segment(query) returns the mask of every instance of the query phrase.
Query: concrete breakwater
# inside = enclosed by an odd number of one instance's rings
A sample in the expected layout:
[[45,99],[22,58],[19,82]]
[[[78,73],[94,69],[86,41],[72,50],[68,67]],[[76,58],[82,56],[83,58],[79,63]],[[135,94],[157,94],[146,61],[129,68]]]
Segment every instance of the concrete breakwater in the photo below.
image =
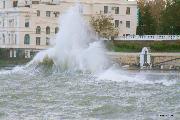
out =
[[[152,69],[165,69],[180,70],[180,53],[150,53],[151,65],[149,68]],[[123,66],[127,65],[128,66],[130,67],[128,68],[140,68],[140,53],[133,53],[117,52],[108,52],[107,54],[117,63],[121,64]]]

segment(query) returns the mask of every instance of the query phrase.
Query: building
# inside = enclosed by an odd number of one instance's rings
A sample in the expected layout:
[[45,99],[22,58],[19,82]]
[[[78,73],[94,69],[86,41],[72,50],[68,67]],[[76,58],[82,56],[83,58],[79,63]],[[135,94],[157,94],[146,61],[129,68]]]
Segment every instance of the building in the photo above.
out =
[[[25,58],[30,58],[31,54],[39,50],[49,48],[49,42],[50,38],[54,37],[59,30],[58,23],[58,19],[59,15],[66,11],[69,7],[74,5],[76,0],[0,0],[0,49],[4,48],[7,50],[10,57],[16,57],[21,55],[25,55]],[[82,10],[83,15],[88,19],[89,19],[93,16],[101,14],[105,14],[110,15],[114,18],[114,23],[115,27],[119,28],[119,36],[126,35],[132,35],[136,34],[137,20],[137,1],[119,0],[79,0],[83,7]]]

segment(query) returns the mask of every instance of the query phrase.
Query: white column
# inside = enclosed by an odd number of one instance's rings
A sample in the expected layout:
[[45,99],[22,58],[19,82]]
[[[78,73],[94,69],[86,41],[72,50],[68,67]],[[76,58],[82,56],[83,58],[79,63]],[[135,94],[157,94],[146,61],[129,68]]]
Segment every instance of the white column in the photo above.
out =
[[13,56],[13,52],[11,48],[10,50],[10,58],[14,57]]
[[16,50],[14,50],[14,58],[16,58]]

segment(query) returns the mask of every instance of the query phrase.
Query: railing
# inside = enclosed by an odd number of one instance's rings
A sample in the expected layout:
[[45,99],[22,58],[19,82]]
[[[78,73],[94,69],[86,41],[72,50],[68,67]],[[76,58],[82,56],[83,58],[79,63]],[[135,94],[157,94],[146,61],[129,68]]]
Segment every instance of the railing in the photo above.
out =
[[129,35],[127,36],[119,36],[114,39],[115,40],[152,40],[156,41],[157,39],[157,41],[168,40],[180,40],[180,35]]
[[176,58],[174,59],[173,59],[161,62],[155,64],[152,66],[158,66],[163,64],[166,63],[178,60],[180,60],[180,58]]

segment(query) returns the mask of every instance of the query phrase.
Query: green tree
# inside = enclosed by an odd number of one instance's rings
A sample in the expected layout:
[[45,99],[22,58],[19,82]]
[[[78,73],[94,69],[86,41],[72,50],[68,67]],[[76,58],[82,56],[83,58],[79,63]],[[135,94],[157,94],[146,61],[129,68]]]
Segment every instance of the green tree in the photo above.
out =
[[164,0],[152,0],[154,1],[149,1],[151,14],[155,21],[156,25],[156,34],[160,34],[160,26],[162,14],[166,7],[166,1]]
[[156,34],[156,23],[155,19],[152,15],[151,9],[151,5],[150,3],[152,2],[147,2],[143,0],[140,0],[138,3],[139,12],[138,16],[138,20],[139,24],[137,28],[137,34],[141,35],[145,34],[146,35],[151,35]]
[[118,30],[119,29],[115,28],[114,23],[112,23],[113,19],[111,16],[101,15],[94,17],[91,18],[90,22],[94,29],[99,35],[101,37],[103,37],[109,39],[111,37],[117,36],[118,34]]
[[150,4],[146,4],[144,10],[144,16],[142,17],[143,21],[143,25],[144,29],[143,29],[145,34],[148,35],[152,35],[156,34],[156,23],[154,18],[151,13],[150,8]]
[[144,34],[143,25],[142,13],[140,9],[138,11],[138,20],[137,33],[139,35],[143,35]]
[[161,23],[161,34],[180,34],[180,1],[178,0],[168,0],[166,4],[166,8],[162,14]]

